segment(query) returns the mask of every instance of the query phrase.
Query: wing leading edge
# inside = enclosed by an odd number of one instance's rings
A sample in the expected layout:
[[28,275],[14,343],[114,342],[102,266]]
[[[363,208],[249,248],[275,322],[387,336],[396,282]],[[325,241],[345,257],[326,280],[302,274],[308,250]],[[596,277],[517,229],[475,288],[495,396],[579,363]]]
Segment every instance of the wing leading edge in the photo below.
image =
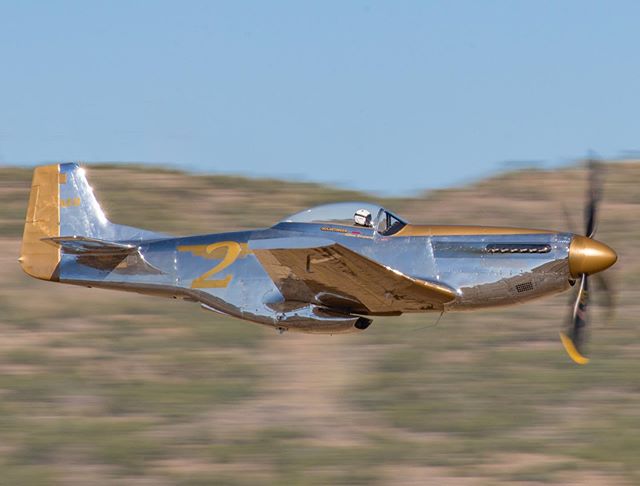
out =
[[445,304],[453,301],[456,296],[454,290],[444,285],[413,278],[393,269],[380,264],[337,243],[332,243],[327,245],[308,248],[255,248],[254,253],[283,295],[286,300],[319,304],[338,310],[370,315],[385,315],[428,310],[443,310]]

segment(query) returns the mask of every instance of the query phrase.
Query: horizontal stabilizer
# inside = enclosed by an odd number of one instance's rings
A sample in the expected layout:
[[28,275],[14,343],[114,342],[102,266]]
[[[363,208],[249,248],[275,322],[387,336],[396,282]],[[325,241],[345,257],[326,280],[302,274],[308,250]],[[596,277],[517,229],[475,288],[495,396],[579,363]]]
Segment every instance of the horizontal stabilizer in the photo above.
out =
[[113,272],[120,274],[159,274],[164,273],[146,261],[136,245],[106,241],[98,239],[80,236],[63,236],[59,237],[42,238],[46,242],[58,246],[63,254],[76,255],[76,263],[101,270]]
[[115,255],[120,255],[124,256],[137,252],[137,247],[133,245],[106,241],[89,237],[79,236],[61,236],[57,237],[42,238],[43,241],[59,246],[63,253],[77,255],[94,255],[98,256]]

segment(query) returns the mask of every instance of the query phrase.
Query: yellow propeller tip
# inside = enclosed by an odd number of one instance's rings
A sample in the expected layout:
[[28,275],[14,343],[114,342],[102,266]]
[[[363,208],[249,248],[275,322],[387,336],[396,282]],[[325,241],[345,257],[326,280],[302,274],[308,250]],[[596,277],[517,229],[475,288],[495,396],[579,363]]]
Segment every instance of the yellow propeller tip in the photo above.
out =
[[577,350],[573,341],[565,334],[561,332],[560,335],[561,341],[567,353],[572,360],[576,363],[580,365],[584,365],[589,362],[589,358],[584,356]]

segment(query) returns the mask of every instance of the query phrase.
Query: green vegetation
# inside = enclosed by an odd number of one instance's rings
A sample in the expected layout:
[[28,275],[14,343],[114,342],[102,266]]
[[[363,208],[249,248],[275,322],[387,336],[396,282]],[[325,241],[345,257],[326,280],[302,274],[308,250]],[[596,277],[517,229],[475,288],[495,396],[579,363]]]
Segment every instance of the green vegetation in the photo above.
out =
[[[621,262],[609,273],[617,290],[618,312],[610,325],[601,312],[595,312],[590,365],[578,368],[565,357],[556,335],[567,314],[568,295],[497,311],[446,315],[435,328],[435,314],[378,319],[364,334],[339,336],[278,335],[269,329],[209,313],[190,303],[34,281],[21,273],[17,259],[31,173],[28,169],[0,168],[0,464],[0,484],[22,485],[81,484],[228,485],[281,484],[317,485],[334,484],[589,484],[630,485],[640,483],[640,373],[639,350],[640,268],[636,245],[640,234],[640,162],[624,162],[609,166],[599,237],[617,249]],[[105,165],[90,167],[90,179],[111,220],[179,235],[268,226],[286,215],[310,205],[339,200],[370,199],[359,193],[312,184],[222,176],[199,176],[147,166]],[[566,204],[575,227],[580,227],[585,173],[576,167],[556,171],[524,170],[507,173],[460,188],[436,191],[413,198],[377,199],[414,222],[507,225],[569,228],[561,205]]]

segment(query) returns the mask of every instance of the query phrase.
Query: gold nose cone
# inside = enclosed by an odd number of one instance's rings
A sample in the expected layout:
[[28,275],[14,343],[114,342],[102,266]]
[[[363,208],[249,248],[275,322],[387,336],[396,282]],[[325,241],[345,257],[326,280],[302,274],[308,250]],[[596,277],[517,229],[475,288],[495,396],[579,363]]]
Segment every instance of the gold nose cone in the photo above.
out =
[[593,274],[605,270],[614,264],[617,260],[617,255],[613,249],[601,242],[588,238],[584,236],[574,235],[570,244],[569,253],[569,269],[572,277],[577,277],[582,274]]

